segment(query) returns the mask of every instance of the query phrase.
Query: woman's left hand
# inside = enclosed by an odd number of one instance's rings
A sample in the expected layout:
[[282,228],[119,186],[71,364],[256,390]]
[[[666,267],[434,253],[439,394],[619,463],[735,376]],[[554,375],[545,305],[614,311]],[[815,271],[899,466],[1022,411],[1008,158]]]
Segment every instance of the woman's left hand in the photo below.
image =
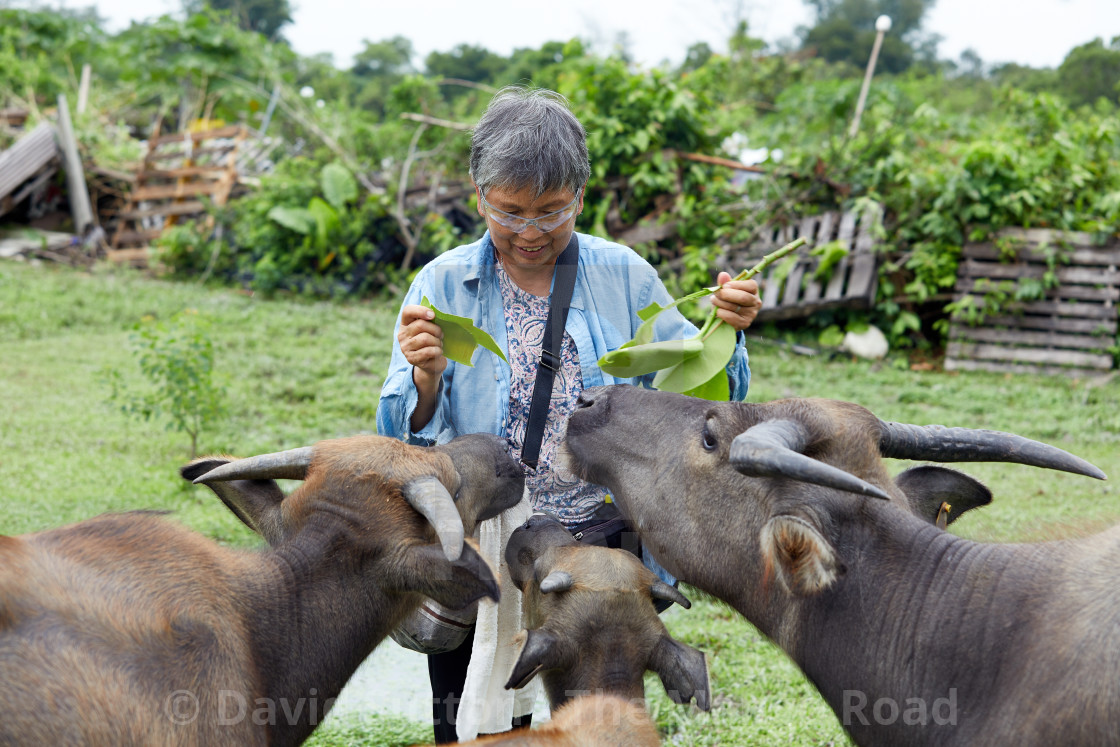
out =
[[760,310],[762,302],[758,294],[758,283],[753,279],[733,281],[730,274],[726,272],[719,272],[716,283],[722,287],[711,296],[711,303],[717,307],[717,316],[738,331],[743,330],[750,326]]

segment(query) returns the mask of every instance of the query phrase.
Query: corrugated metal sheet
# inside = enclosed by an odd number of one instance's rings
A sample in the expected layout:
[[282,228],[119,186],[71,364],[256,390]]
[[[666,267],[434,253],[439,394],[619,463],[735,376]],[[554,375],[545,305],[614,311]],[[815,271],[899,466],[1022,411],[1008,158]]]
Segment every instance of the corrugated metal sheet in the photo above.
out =
[[58,157],[58,149],[52,124],[44,121],[20,139],[11,147],[0,154],[0,200],[11,194],[23,183],[40,172],[54,159]]

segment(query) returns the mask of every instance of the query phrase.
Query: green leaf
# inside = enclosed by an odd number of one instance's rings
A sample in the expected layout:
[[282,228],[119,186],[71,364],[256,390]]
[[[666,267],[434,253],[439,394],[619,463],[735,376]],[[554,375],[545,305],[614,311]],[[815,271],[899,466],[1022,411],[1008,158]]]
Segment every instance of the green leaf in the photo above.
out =
[[508,364],[508,360],[490,335],[475,326],[470,318],[449,314],[436,309],[425,295],[421,301],[421,305],[432,310],[435,314],[434,322],[440,327],[444,334],[443,343],[444,355],[449,359],[467,366],[472,366],[471,360],[478,344],[491,351]]
[[340,163],[333,162],[323,167],[321,174],[321,185],[327,201],[335,208],[339,210],[344,209],[347,203],[354,201],[358,198],[359,194],[357,182],[349,170]]
[[631,340],[618,349],[607,353],[599,359],[598,365],[606,373],[621,378],[627,378],[641,375],[676,365],[701,354],[705,344],[697,337],[681,340],[670,340],[633,345]]
[[309,210],[304,208],[281,206],[274,206],[267,214],[268,218],[291,230],[303,235],[310,235],[316,226],[315,218]]
[[331,233],[337,229],[340,223],[338,212],[326,202],[316,196],[309,201],[308,210],[313,217],[316,237],[315,243],[318,248],[327,248]]
[[730,397],[730,384],[729,379],[725,371],[721,370],[706,383],[693,389],[683,392],[684,395],[715,401],[727,401]]
[[702,349],[698,355],[685,359],[676,365],[659,371],[653,382],[655,388],[663,390],[684,393],[706,385],[714,376],[725,368],[734,352],[736,341],[736,330],[728,324],[717,324],[711,331],[705,340],[701,341],[699,337],[690,339],[701,343]]

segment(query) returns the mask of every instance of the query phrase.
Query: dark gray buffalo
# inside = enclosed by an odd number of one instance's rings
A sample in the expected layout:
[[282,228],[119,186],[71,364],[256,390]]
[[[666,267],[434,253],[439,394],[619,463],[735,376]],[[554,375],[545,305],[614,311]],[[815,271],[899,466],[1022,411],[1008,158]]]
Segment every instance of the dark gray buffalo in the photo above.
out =
[[862,745],[1120,745],[1120,526],[1080,540],[1008,545],[975,543],[941,530],[934,522],[990,500],[990,493],[974,479],[943,467],[921,466],[890,479],[883,457],[938,461],[1006,461],[1103,477],[1097,468],[1059,449],[1013,435],[987,431],[887,423],[853,403],[799,398],[762,404],[718,403],[624,386],[585,390],[569,420],[566,441],[570,466],[580,477],[610,487],[619,507],[663,565],[681,579],[725,600],[784,649],[820,691],[856,742]]

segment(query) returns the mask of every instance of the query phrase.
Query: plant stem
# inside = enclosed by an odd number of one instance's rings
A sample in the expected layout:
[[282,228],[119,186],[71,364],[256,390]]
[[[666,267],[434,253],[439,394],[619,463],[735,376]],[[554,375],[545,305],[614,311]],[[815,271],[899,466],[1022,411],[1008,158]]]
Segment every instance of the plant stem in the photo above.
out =
[[[801,237],[766,255],[755,265],[749,269],[743,271],[733,278],[733,281],[737,281],[749,279],[765,270],[768,266],[808,243],[807,238]],[[717,317],[718,307],[713,306],[699,334],[700,339],[706,339],[723,320]]]

